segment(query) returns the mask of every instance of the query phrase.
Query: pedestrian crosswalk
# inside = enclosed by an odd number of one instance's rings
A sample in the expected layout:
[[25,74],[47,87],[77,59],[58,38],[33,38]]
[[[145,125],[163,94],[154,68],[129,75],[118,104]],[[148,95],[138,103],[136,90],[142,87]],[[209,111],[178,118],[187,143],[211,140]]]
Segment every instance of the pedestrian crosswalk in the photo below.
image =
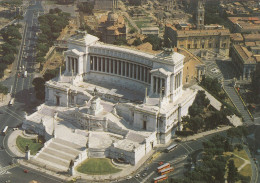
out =
[[9,170],[13,168],[18,166],[18,164],[11,164],[13,165],[9,165],[4,167],[0,167],[0,175],[11,174],[8,170]]

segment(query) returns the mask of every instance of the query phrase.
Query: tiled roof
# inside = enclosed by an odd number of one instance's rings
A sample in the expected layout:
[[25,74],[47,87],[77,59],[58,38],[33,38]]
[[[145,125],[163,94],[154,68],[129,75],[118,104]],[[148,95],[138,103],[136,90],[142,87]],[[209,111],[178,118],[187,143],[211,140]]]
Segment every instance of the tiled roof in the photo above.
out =
[[252,64],[256,63],[256,60],[252,57],[252,53],[249,51],[248,50],[246,47],[239,45],[234,45],[234,48],[238,54],[239,54],[242,59],[245,65],[246,64]]

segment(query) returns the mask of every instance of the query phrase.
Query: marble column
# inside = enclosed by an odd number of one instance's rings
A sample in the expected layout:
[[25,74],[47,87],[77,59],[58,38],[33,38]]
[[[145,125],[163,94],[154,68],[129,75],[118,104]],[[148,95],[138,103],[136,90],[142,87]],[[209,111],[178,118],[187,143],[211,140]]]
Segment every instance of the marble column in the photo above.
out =
[[143,81],[143,66],[140,66],[139,69],[140,73],[139,71],[140,75],[140,81]]
[[66,70],[68,73],[68,57],[66,57]]
[[113,72],[112,71],[112,61],[109,57],[108,59],[109,63],[108,67],[109,65],[109,73]]
[[124,76],[124,62],[122,61],[120,61],[121,65],[121,76]]
[[108,59],[106,58],[104,58],[105,64],[105,71],[107,74],[107,67],[108,63],[107,65]]
[[243,80],[245,80],[246,69],[244,67],[243,72]]
[[104,63],[104,57],[102,57],[100,58],[101,62],[101,72],[104,72],[103,68],[104,64],[103,61]]
[[174,87],[175,91],[177,87],[177,81],[176,83],[177,79],[177,75],[175,75],[174,78]]
[[115,67],[116,61],[115,60],[111,60],[113,61],[113,74],[115,74]]
[[160,87],[159,94],[161,92],[162,88],[162,78],[159,78]]
[[146,74],[147,76],[146,70],[147,72],[147,68],[145,67],[144,66],[143,78],[144,82],[147,82],[146,78],[147,80]]
[[136,79],[135,78],[135,64],[132,64],[132,78]]
[[74,70],[73,68],[75,75],[77,74],[76,71],[76,60],[77,59],[73,58],[74,66]]
[[124,62],[125,66],[125,71],[124,76],[128,77],[127,76],[127,62]]
[[158,94],[158,78],[156,77],[154,77],[155,81],[156,87],[155,93]]
[[119,61],[117,60],[115,60],[117,65],[117,72],[116,72],[118,76],[119,74]]
[[73,60],[70,56],[70,62],[69,60],[70,66],[70,72],[72,72],[73,66],[72,68],[73,62],[72,64]]
[[180,87],[182,85],[182,81],[183,77],[182,70],[180,73]]
[[128,77],[131,78],[131,65],[132,64],[128,63],[128,69],[129,69],[128,73]]
[[148,83],[152,84],[151,83],[151,77],[152,79],[150,71],[148,68],[147,73],[147,77]]
[[151,82],[152,84],[150,86],[150,93],[153,93],[153,86],[154,88],[153,83],[153,77],[151,78]]

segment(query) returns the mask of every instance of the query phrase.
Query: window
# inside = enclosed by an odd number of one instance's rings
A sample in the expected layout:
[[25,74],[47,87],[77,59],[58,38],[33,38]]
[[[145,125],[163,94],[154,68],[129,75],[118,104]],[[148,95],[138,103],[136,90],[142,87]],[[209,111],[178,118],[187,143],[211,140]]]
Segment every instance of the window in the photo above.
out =
[[226,43],[223,43],[222,46],[224,48],[226,48]]
[[202,44],[201,47],[204,48],[204,44]]
[[146,130],[146,128],[147,122],[145,121],[143,121],[143,129]]
[[189,43],[188,45],[188,49],[190,49],[191,45]]
[[197,49],[197,44],[194,44],[194,48]]

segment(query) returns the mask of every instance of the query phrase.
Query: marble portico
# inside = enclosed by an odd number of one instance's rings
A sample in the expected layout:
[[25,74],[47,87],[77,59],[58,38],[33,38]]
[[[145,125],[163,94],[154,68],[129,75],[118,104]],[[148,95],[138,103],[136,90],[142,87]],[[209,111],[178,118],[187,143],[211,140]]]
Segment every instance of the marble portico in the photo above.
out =
[[[47,82],[45,86],[45,106],[55,109],[59,116],[66,116],[69,110],[74,118],[73,121],[83,130],[87,133],[96,135],[90,135],[87,141],[92,144],[89,149],[89,156],[95,156],[95,154],[101,154],[107,157],[115,158],[119,155],[124,157],[126,161],[135,164],[153,148],[158,144],[166,144],[170,141],[172,132],[177,126],[178,121],[180,117],[188,113],[188,108],[192,103],[195,98],[196,91],[188,88],[183,90],[182,84],[184,56],[171,50],[166,50],[156,55],[145,53],[129,48],[106,44],[99,42],[98,38],[84,32],[80,32],[69,39],[68,49],[65,53],[66,69],[63,74],[56,78]],[[98,148],[92,140],[104,133],[113,140],[107,140],[107,144],[103,145]],[[32,127],[30,120],[36,122],[29,117],[24,126],[26,129]],[[47,125],[49,122],[44,122],[38,125],[40,129],[44,129],[43,125]],[[50,129],[45,132],[40,132],[49,134]]]

